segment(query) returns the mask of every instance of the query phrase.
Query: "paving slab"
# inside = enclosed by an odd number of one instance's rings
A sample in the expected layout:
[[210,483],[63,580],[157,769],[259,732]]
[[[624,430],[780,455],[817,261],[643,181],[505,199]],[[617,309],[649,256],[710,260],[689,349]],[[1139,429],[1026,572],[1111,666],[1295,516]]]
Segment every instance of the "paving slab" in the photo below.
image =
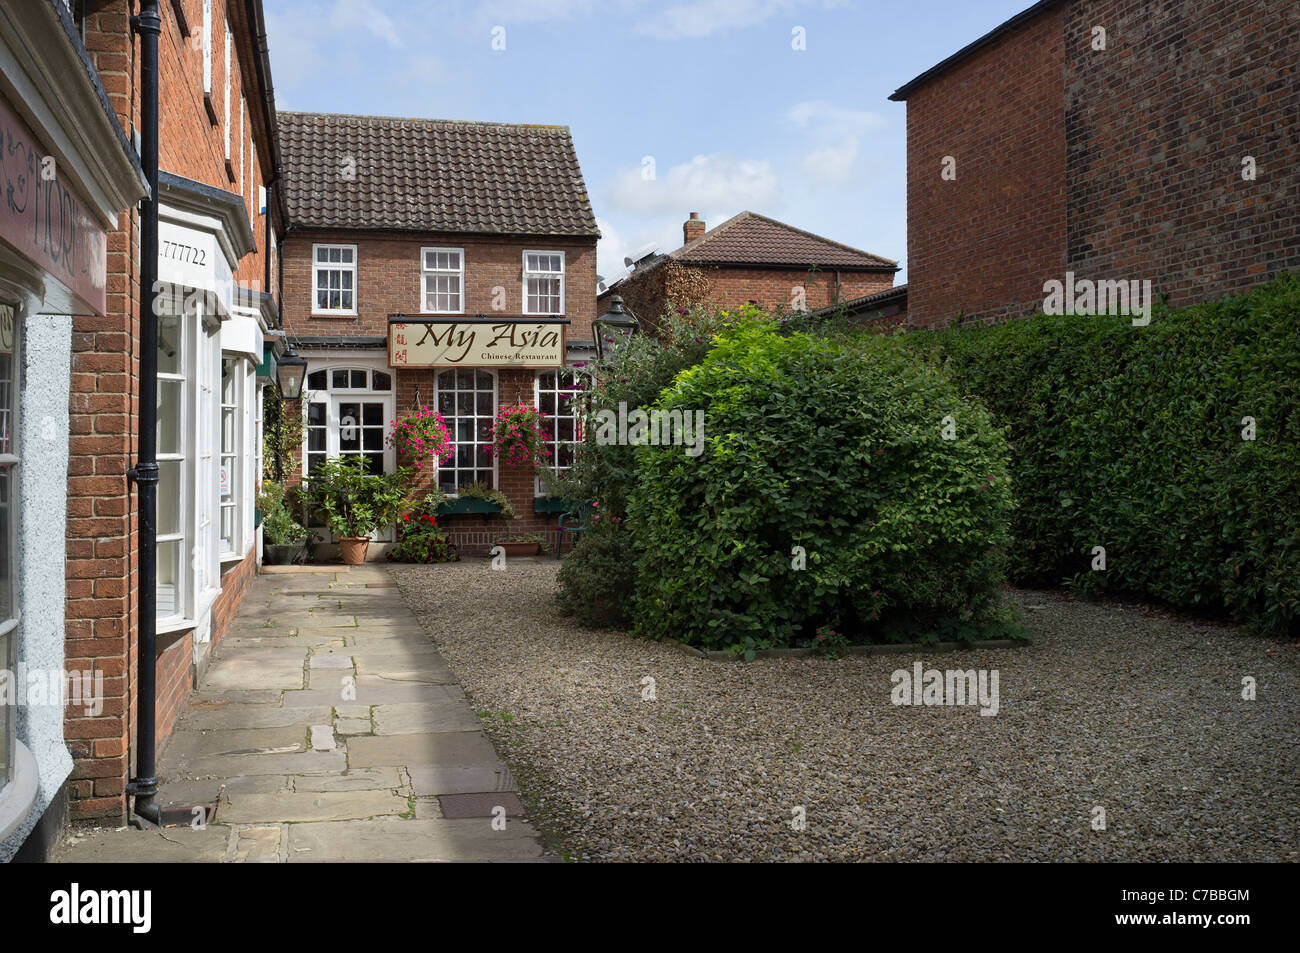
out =
[[356,767],[387,765],[413,766],[424,765],[493,765],[499,762],[495,751],[483,732],[466,731],[378,736],[364,736],[347,739],[349,765]]
[[335,721],[334,726],[336,733],[341,736],[365,735],[373,733],[373,723],[368,719],[340,718]]
[[307,656],[305,651],[294,658],[283,659],[248,657],[226,659],[220,658],[209,669],[203,683],[206,691],[263,689],[277,689],[282,690],[302,688],[304,683],[304,662]]
[[312,750],[323,751],[333,750],[337,747],[332,724],[328,725],[312,725],[310,729],[311,733],[310,739]]
[[378,767],[374,768],[355,768],[337,775],[303,776],[290,778],[294,792],[336,792],[389,790],[406,792],[407,784],[396,767]]
[[496,816],[499,810],[505,812],[500,816],[509,817],[522,817],[525,813],[521,802],[516,794],[509,792],[495,792],[491,793],[471,793],[444,795],[438,798],[443,817],[458,818],[491,817]]
[[328,752],[280,753],[253,755],[223,755],[179,759],[166,776],[170,777],[195,779],[258,775],[312,775],[341,774],[347,767],[347,758],[342,749]]
[[185,711],[178,722],[178,728],[202,731],[226,730],[246,728],[271,728],[297,726],[304,727],[313,723],[322,723],[331,717],[330,706],[319,706],[315,708],[292,708],[240,706],[220,708],[192,708]]
[[341,680],[336,689],[316,689],[283,692],[281,703],[283,707],[314,707],[322,705],[336,706],[342,703],[356,703],[368,705],[429,702],[461,699],[465,697],[462,689],[457,685],[401,683],[370,676],[356,677],[352,690],[353,697],[344,699]]
[[165,749],[165,757],[169,759],[178,756],[198,757],[216,755],[240,755],[290,753],[307,750],[307,733],[304,729],[294,726],[270,728],[256,728],[204,731],[182,729],[174,731]]
[[167,780],[161,784],[158,795],[159,802],[165,806],[184,805],[215,804],[223,784],[227,796],[257,793],[262,794],[290,790],[290,777],[283,775],[253,775],[244,777],[216,778],[197,780],[187,779]]
[[282,827],[278,824],[242,827],[236,829],[232,856],[227,857],[228,861],[247,863],[279,863],[282,832]]
[[458,700],[436,703],[418,703],[383,705],[375,706],[373,716],[375,735],[389,735],[434,732],[454,732],[475,731],[481,729],[481,722],[463,701]]
[[494,792],[518,792],[518,784],[505,764],[491,765],[425,765],[411,766],[407,771],[415,797],[421,797],[467,793]]
[[105,829],[74,833],[66,839],[56,855],[55,862],[90,863],[216,863],[224,861],[231,828],[218,825],[209,825],[201,829],[186,827],[170,828],[159,831],[141,831],[128,828],[115,830]]
[[409,812],[409,804],[406,798],[385,790],[362,790],[339,792],[303,792],[238,795],[221,804],[216,819],[223,824],[241,823],[329,821],[349,820],[388,815],[394,816]]
[[288,858],[289,863],[318,862],[416,862],[511,861],[542,858],[543,852],[536,832],[526,820],[509,821],[504,831],[493,830],[488,819],[428,819],[373,820],[295,824],[290,827]]

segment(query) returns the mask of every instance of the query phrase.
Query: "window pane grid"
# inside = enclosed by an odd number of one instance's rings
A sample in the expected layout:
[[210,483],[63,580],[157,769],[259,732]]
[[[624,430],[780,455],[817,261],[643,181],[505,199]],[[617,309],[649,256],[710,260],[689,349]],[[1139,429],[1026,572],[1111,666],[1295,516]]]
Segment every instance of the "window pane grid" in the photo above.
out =
[[314,263],[315,310],[351,312],[356,311],[354,289],[356,265],[355,250],[352,246],[328,246],[316,245]]
[[444,492],[454,493],[459,488],[478,481],[490,487],[494,485],[493,465],[487,449],[492,441],[492,429],[495,418],[495,379],[490,372],[465,369],[443,371],[436,379],[436,406],[446,421],[455,449],[454,455],[438,468],[438,483]]

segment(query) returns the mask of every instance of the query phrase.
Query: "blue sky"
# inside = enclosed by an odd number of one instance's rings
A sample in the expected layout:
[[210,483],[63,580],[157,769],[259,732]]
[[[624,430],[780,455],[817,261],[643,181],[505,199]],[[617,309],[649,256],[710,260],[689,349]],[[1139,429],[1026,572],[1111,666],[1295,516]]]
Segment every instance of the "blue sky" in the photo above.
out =
[[[395,0],[265,0],[276,102],[280,109],[569,125],[602,234],[597,264],[602,275],[616,276],[625,255],[652,245],[666,251],[680,246],[687,212],[698,211],[710,227],[746,208],[900,262],[906,280],[905,105],[886,99],[894,89],[1024,8],[1032,0],[916,0],[888,3],[877,0],[514,0],[453,4]],[[805,49],[795,49],[796,27],[802,30]]]

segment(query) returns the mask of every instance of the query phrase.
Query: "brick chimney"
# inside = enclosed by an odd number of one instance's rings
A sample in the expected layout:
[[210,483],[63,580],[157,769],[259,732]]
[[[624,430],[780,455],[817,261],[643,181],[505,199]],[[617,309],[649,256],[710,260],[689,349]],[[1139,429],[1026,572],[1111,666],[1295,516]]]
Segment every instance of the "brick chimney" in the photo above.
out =
[[702,236],[706,230],[706,223],[700,220],[698,212],[691,212],[688,219],[683,225],[684,244],[688,244]]

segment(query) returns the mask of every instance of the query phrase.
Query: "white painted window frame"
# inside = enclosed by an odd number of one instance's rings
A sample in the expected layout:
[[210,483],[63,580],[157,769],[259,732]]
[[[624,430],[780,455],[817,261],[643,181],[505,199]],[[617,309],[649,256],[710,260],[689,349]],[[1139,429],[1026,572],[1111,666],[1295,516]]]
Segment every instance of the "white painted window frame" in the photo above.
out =
[[[523,289],[522,314],[527,315],[549,316],[566,314],[566,281],[567,267],[566,254],[563,250],[525,249],[522,257]],[[528,284],[531,277],[559,279],[559,311],[534,311],[529,309],[529,299]],[[528,264],[528,255],[558,255],[560,260],[560,272],[540,272],[530,271]]]
[[[313,315],[357,315],[359,287],[358,288],[359,266],[358,246],[354,244],[324,243],[312,243],[312,270],[311,299]],[[317,284],[318,276],[321,271],[348,271],[352,272],[352,308],[319,308],[317,298]],[[352,260],[350,264],[317,261],[319,249],[349,249],[352,254]]]
[[[492,377],[492,410],[490,419],[494,420],[499,410],[499,400],[500,378],[495,370],[488,368],[473,368],[475,372],[482,370]],[[443,373],[449,372],[456,373],[457,368],[434,369],[434,392],[432,406],[437,411],[440,402],[439,398],[441,390],[439,379]],[[491,467],[492,477],[492,488],[500,489],[499,461],[493,454]],[[453,446],[458,444],[453,418],[446,421]],[[440,466],[435,470],[434,479],[440,486],[439,471],[445,468]],[[449,498],[456,499],[460,494],[453,492],[447,494]],[[462,485],[458,477],[455,489]]]
[[[466,307],[466,258],[464,248],[428,246],[421,248],[420,293],[421,314],[464,314]],[[428,304],[429,295],[427,284],[429,277],[447,277],[456,276],[459,282],[459,290],[457,294],[459,307],[453,310],[429,309]],[[459,257],[459,270],[428,268],[428,257],[429,253],[456,253]]]

